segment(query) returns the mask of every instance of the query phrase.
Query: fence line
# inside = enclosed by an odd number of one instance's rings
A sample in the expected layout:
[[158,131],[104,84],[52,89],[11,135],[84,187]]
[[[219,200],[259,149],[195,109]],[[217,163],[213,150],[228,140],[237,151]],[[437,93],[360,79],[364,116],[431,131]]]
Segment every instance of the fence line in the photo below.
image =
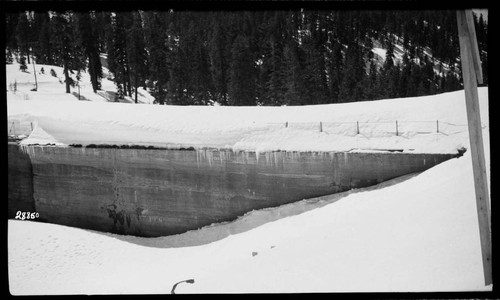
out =
[[[419,133],[441,133],[445,134],[449,133],[448,127],[467,127],[467,124],[459,124],[443,121],[436,120],[434,121],[410,120],[397,120],[389,121],[391,120],[379,121],[358,121],[353,121],[337,122],[333,121],[329,122],[322,121],[314,122],[291,122],[287,121],[283,122],[271,122],[265,123],[271,125],[280,125],[287,128],[298,126],[306,129],[317,130],[320,132],[324,132],[328,133],[333,125],[339,127],[343,125],[352,126],[353,130],[356,134],[360,134],[368,130],[363,130],[363,125],[370,124],[390,125],[393,130],[376,130],[379,128],[371,128],[372,133],[374,131],[386,133],[393,133],[397,136],[401,134],[410,131],[403,128],[411,123],[424,124],[428,124],[433,127],[426,126],[422,128],[428,131],[417,131],[417,128],[410,130]],[[461,130],[452,132],[453,134],[465,131],[465,129],[459,129]]]

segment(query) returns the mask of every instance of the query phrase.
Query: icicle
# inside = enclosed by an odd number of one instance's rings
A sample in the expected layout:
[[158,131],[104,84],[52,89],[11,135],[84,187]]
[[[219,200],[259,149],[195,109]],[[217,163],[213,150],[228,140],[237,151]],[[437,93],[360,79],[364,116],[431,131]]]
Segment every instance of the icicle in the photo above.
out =
[[212,168],[213,156],[213,152],[210,150],[206,150],[207,152],[206,153],[210,168],[211,166]]
[[225,153],[219,149],[219,158],[221,166],[223,163],[223,159],[225,162]]
[[27,154],[27,150],[25,145],[21,144],[19,145],[20,147],[20,149],[23,154]]
[[236,163],[240,163],[240,151],[237,150],[233,150],[235,157],[234,159]]
[[200,163],[199,165],[200,157],[200,152],[199,154],[200,150],[198,149],[195,150],[196,156],[197,167],[200,168]]

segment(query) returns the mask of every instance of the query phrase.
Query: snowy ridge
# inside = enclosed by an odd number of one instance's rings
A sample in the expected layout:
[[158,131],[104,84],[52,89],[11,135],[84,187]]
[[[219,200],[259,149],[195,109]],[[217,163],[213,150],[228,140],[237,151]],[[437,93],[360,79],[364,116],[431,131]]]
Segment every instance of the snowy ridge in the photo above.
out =
[[[456,153],[457,149],[467,148],[468,140],[464,93],[458,91],[433,96],[340,104],[293,107],[156,106],[98,102],[56,100],[37,93],[31,101],[18,100],[8,91],[8,122],[19,124],[17,134],[30,134],[29,122],[37,120],[44,130],[58,141],[65,144],[101,144],[150,145],[162,147],[230,148],[236,151],[348,151],[352,149],[401,149],[415,153]],[[487,109],[488,88],[479,88],[481,109]],[[488,126],[489,120],[487,114],[482,121],[484,126]],[[357,122],[359,127],[359,135],[357,131]]]

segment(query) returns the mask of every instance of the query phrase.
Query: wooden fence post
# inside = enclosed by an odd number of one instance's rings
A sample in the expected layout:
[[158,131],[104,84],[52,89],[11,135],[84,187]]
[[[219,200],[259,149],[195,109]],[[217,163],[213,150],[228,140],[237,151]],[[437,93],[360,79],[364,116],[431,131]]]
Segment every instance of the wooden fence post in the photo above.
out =
[[471,10],[459,10],[457,13],[457,19],[461,59],[468,124],[473,171],[480,238],[485,285],[492,285],[491,228],[489,200],[482,134],[481,122],[478,99],[477,82],[482,83],[482,72],[479,57],[477,43]]
[[35,61],[34,57],[32,57],[33,68],[34,72],[35,83],[35,87],[34,91],[37,91],[38,89],[37,78],[36,74]]
[[322,123],[321,121],[320,123],[320,128],[319,126],[320,132],[323,132]]
[[437,133],[439,133],[439,122],[437,119],[436,123],[437,129]]
[[359,134],[360,133],[359,128],[359,121],[356,122],[357,126],[357,134]]
[[398,122],[396,119],[396,136],[398,136]]

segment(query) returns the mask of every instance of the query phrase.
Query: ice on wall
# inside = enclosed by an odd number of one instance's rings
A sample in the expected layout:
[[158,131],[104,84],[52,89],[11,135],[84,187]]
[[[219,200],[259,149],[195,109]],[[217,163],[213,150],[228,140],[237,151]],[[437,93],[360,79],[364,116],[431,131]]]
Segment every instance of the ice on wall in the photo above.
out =
[[20,141],[19,144],[22,152],[31,156],[32,158],[35,154],[33,145],[48,146],[66,146],[65,144],[58,141],[39,126],[35,120],[33,130],[30,135],[26,138]]

